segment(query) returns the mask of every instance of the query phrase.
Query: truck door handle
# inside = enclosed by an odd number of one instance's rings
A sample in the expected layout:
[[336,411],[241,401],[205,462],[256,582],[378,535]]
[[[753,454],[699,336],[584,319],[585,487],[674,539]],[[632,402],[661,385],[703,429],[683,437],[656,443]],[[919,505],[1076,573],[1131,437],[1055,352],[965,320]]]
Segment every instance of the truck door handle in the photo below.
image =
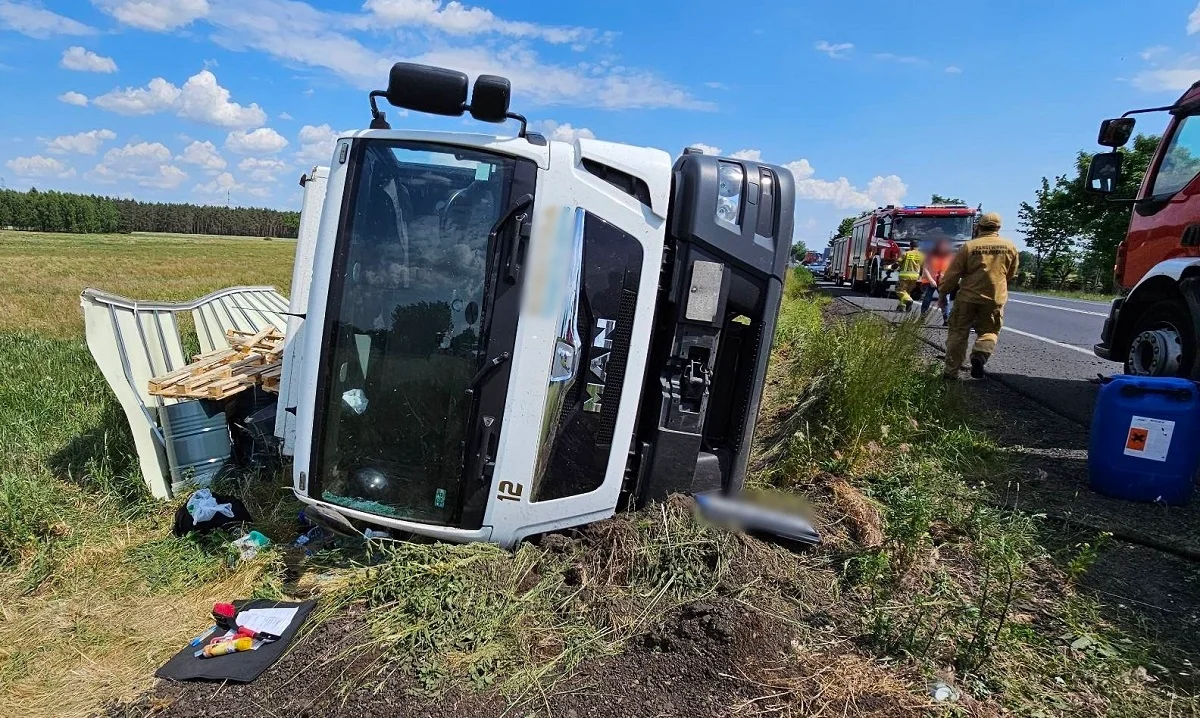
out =
[[1181,246],[1188,247],[1200,246],[1200,223],[1194,223],[1189,225],[1185,228],[1181,237]]
[[477,433],[474,455],[471,460],[473,464],[467,476],[481,483],[489,479],[494,466],[497,430],[499,422],[495,417],[488,415],[480,416]]

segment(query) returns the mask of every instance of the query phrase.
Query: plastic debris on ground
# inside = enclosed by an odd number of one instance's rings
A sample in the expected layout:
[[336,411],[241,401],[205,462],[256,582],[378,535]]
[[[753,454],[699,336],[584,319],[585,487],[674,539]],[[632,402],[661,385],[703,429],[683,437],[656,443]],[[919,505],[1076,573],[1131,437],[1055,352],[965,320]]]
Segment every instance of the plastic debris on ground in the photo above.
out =
[[239,551],[239,558],[242,560],[248,560],[254,558],[260,550],[270,544],[270,539],[256,530],[252,530],[244,536],[233,541],[231,545]]
[[231,503],[218,503],[217,499],[213,496],[211,490],[206,488],[194,492],[187,501],[186,506],[189,513],[195,523],[209,522],[218,512],[229,518],[234,518],[234,511]]

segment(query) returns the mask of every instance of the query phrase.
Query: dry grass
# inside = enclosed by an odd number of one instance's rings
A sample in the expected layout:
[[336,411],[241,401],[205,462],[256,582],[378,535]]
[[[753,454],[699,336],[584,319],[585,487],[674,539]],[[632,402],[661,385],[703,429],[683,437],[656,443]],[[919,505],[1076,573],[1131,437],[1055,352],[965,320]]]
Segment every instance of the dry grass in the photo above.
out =
[[273,559],[269,556],[234,571],[222,570],[217,578],[203,583],[192,583],[180,591],[153,591],[122,563],[127,552],[146,542],[146,534],[130,534],[97,535],[92,543],[74,552],[51,586],[23,596],[17,575],[6,574],[1,585],[0,655],[4,667],[0,671],[0,705],[22,708],[20,715],[32,718],[91,717],[112,701],[130,701],[153,685],[153,672],[191,638],[207,627],[206,617],[214,602],[253,595],[261,586]]
[[111,701],[132,698],[152,685],[154,669],[204,627],[212,602],[274,592],[275,557],[269,556],[236,569],[228,569],[220,541],[203,545],[170,536],[172,507],[149,500],[138,472],[124,418],[84,346],[78,295],[87,285],[138,298],[189,299],[231,284],[272,284],[285,291],[290,279],[293,241],[138,235],[83,236],[0,231],[0,363],[7,368],[0,386],[0,614],[0,714],[40,718],[96,715]]
[[147,234],[125,235],[86,235],[0,231],[0,331],[29,330],[44,336],[63,337],[80,335],[83,327],[77,298],[84,288],[93,287],[138,299],[187,300],[230,285],[273,285],[286,295],[289,288],[296,241]]

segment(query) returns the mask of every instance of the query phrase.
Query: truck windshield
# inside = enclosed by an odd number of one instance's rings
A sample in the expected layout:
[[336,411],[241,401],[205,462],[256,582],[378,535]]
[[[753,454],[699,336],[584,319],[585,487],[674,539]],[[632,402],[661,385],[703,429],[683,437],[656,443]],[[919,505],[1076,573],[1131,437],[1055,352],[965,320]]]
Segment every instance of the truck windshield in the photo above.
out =
[[971,216],[951,217],[939,217],[901,216],[894,220],[892,238],[897,241],[917,241],[924,246],[946,238],[955,243],[963,242],[971,238],[973,227],[973,220]]
[[507,202],[515,160],[487,153],[426,143],[366,140],[347,186],[352,196],[338,239],[328,302],[314,441],[314,475],[322,500],[370,513],[437,524],[451,523],[459,506],[467,428],[472,412],[471,380],[481,368],[486,342],[490,261],[489,233]]

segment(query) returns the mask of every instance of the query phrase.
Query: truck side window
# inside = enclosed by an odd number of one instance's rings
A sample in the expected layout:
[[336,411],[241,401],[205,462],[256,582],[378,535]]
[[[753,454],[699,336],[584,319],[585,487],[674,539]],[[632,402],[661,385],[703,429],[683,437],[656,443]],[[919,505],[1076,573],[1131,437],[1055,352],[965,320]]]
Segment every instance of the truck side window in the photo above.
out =
[[1192,116],[1183,119],[1174,132],[1160,165],[1152,186],[1151,196],[1162,197],[1174,194],[1184,188],[1200,171],[1200,118]]

